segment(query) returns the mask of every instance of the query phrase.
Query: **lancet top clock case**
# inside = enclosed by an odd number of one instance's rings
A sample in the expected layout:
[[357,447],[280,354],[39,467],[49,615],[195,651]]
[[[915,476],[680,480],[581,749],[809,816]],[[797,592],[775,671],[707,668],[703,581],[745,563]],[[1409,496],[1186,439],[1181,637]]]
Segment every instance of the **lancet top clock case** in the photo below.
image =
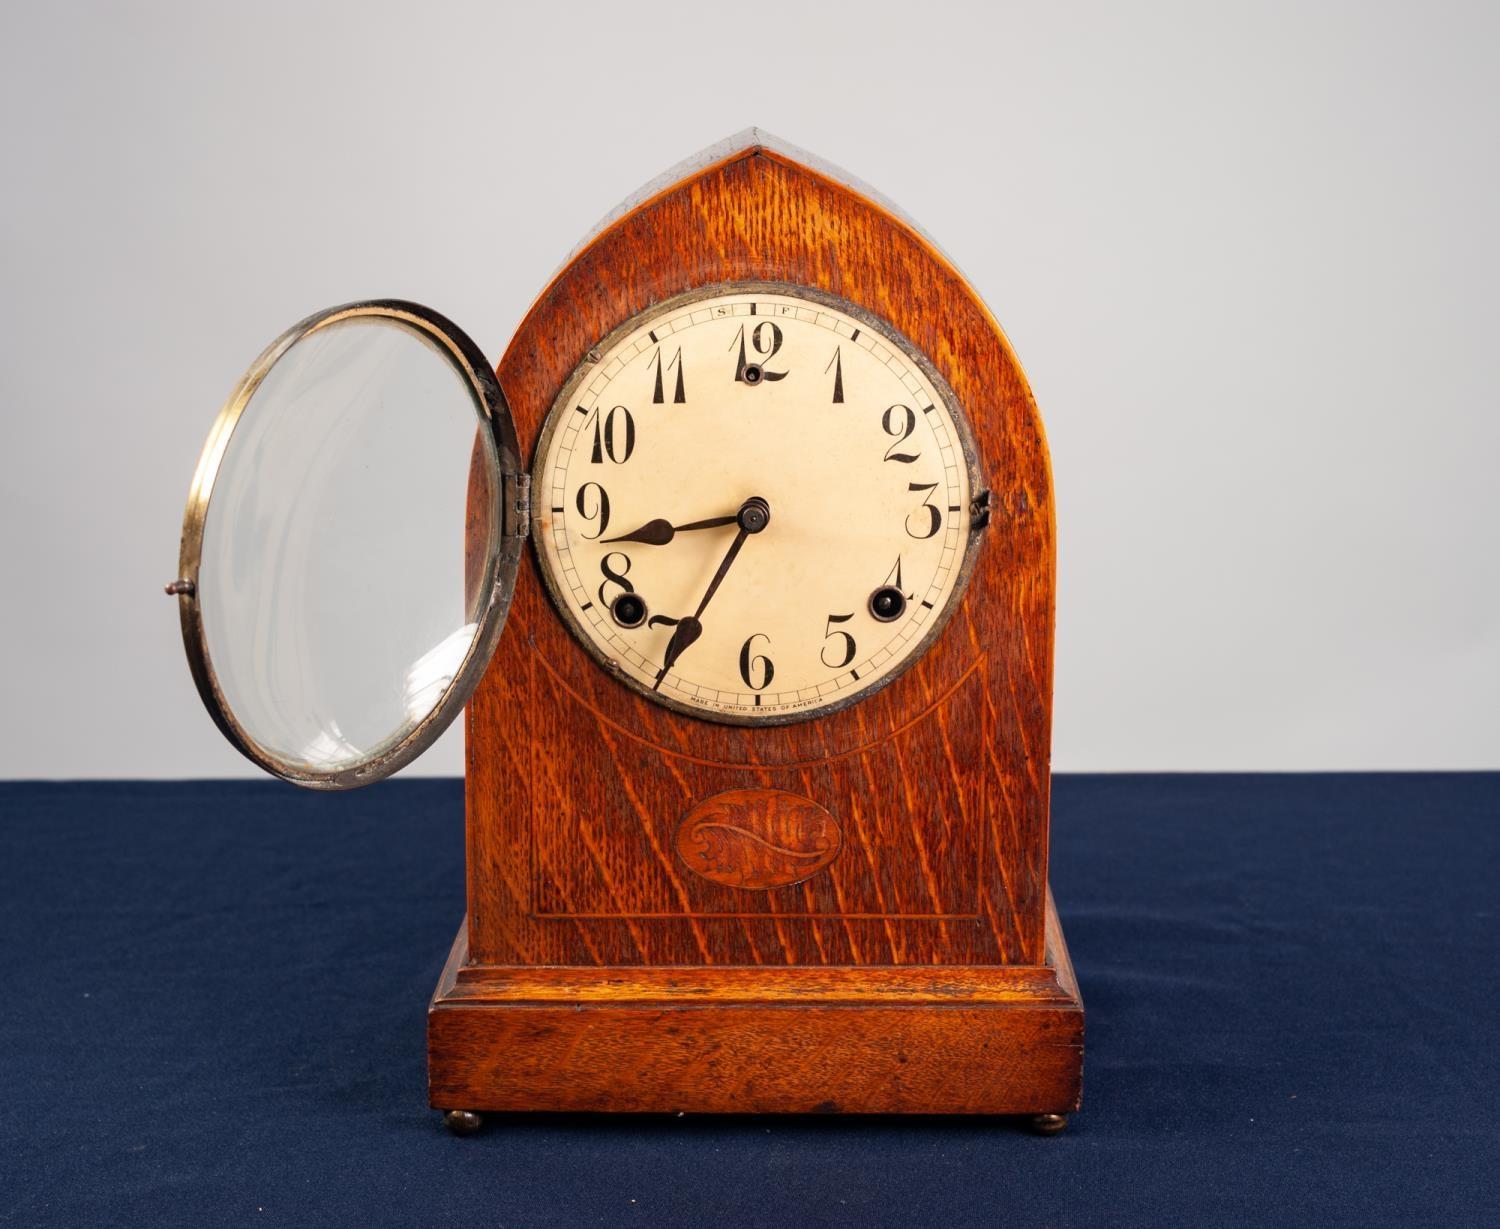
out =
[[[199,692],[230,741],[268,770],[300,784],[337,789],[376,780],[410,761],[467,704],[468,916],[431,1007],[432,1103],[443,1108],[881,1110],[1063,1113],[1077,1103],[1083,1017],[1046,887],[1054,562],[1050,475],[1040,422],[1019,364],[979,297],[920,232],[846,177],[751,131],[669,174],[601,226],[538,297],[492,377],[474,344],[436,313],[399,301],[354,304],[304,320],[262,355],[219,418],[195,476],[175,585]],[[415,500],[454,529],[441,543],[405,534],[399,508]]]

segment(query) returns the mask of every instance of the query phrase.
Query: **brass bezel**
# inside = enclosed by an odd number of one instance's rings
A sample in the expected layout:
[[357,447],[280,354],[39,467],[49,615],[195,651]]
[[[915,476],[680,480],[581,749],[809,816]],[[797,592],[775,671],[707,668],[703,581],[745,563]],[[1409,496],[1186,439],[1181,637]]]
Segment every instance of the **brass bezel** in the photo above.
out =
[[[177,579],[167,590],[177,596],[185,651],[198,692],[213,721],[234,747],[265,770],[294,784],[316,789],[341,790],[373,783],[405,766],[427,749],[461,711],[489,663],[513,595],[526,527],[506,536],[505,492],[521,472],[514,423],[493,371],[480,349],[452,322],[422,305],[400,300],[366,300],[335,307],[311,315],[283,333],[253,363],[218,414],[200,455],[185,508]],[[431,344],[466,379],[475,400],[477,436],[491,472],[490,545],[474,599],[478,629],[451,687],[426,717],[353,764],[331,771],[318,771],[274,753],[251,736],[234,715],[219,684],[207,643],[198,590],[204,531],[215,484],[236,427],[269,371],[294,345],[323,328],[357,318],[382,319],[406,326]]]
[[898,347],[932,384],[948,410],[957,432],[969,483],[969,527],[958,577],[946,603],[903,661],[890,672],[845,696],[796,712],[756,715],[716,712],[654,691],[626,672],[594,643],[568,604],[537,534],[532,544],[546,592],[560,618],[589,655],[611,678],[669,711],[713,723],[755,728],[791,725],[824,717],[858,704],[891,684],[929,651],[965,598],[988,517],[978,515],[978,502],[988,490],[965,408],[930,359],[891,323],[867,309],[831,293],[797,283],[756,279],[703,285],[656,302],[618,325],[591,347],[568,376],[545,416],[532,456],[532,483],[539,491],[545,484],[544,467],[552,440],[577,391],[604,354],[633,332],[696,301],[728,295],[761,293],[802,299],[842,312]]

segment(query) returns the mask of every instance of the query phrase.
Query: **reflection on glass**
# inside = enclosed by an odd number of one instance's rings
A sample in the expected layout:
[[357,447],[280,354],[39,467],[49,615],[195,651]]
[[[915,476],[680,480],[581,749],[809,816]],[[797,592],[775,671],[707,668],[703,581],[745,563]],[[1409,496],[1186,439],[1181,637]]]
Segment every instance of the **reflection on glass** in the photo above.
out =
[[468,470],[478,421],[473,390],[443,352],[410,326],[379,318],[356,318],[322,328],[294,344],[268,374],[244,411],[221,464],[206,520],[198,589],[210,659],[232,715],[261,747],[295,766],[326,772],[347,769],[393,746],[434,709],[447,692],[476,634],[475,612],[464,608],[464,528]]
[[407,671],[405,691],[408,717],[414,725],[433,710],[456,678],[478,629],[477,623],[470,623],[455,632],[429,652],[415,661]]
[[303,750],[302,757],[308,767],[319,770],[328,770],[346,766],[358,760],[363,753],[342,737],[337,727],[337,723],[330,720],[328,729],[317,731],[312,740]]

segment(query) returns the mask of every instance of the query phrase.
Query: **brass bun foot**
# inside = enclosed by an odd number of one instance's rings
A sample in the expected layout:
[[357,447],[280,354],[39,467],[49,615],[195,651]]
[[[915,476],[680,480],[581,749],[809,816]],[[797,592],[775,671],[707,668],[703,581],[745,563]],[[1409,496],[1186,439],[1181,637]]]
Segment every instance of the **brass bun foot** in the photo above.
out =
[[1028,1120],[1029,1129],[1035,1134],[1047,1136],[1059,1134],[1066,1128],[1068,1121],[1068,1115],[1059,1113],[1039,1113],[1031,1116]]
[[476,1134],[482,1127],[484,1120],[482,1115],[474,1111],[462,1110],[449,1110],[444,1113],[444,1122],[450,1132],[455,1135],[464,1136]]

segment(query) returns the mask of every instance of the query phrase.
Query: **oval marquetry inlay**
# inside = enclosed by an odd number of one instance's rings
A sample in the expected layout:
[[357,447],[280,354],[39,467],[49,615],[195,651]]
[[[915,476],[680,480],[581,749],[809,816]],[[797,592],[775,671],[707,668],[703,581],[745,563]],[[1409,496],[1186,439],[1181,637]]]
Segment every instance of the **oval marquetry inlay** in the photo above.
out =
[[801,883],[827,866],[839,852],[842,834],[831,813],[811,800],[786,791],[747,789],[723,792],[698,803],[680,823],[675,842],[680,857],[695,872],[724,886],[761,890]]

